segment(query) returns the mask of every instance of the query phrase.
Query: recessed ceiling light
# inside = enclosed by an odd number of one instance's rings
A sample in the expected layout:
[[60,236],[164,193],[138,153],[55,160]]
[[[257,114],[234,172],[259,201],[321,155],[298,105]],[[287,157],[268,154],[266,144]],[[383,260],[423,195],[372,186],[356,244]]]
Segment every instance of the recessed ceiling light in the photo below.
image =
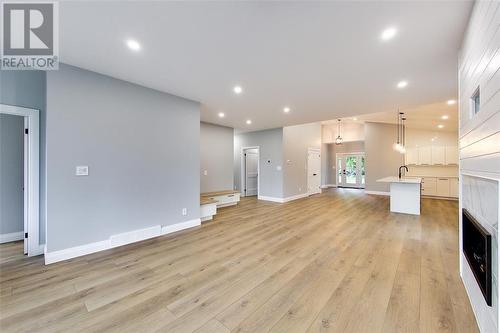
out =
[[246,119],[246,124],[248,125],[252,124],[252,122],[249,118],[247,121]]
[[440,124],[437,126],[437,127],[441,129],[444,128],[444,125]]
[[289,113],[291,109],[288,107],[284,107],[283,111],[286,113]]
[[351,119],[355,120],[353,121],[357,121],[357,118],[355,117]]
[[218,115],[220,118],[224,118],[225,116],[226,115],[222,112],[219,112]]
[[441,116],[442,121],[443,120],[445,120],[449,119],[449,116],[448,115],[445,115]]
[[401,81],[397,83],[397,87],[401,89],[406,87],[408,84],[408,82],[403,80],[404,81]]
[[139,51],[141,49],[141,45],[137,41],[132,39],[128,39],[126,42],[127,46],[132,50],[135,51]]
[[456,104],[456,100],[448,100],[447,103],[448,105],[452,105]]
[[397,33],[397,29],[394,27],[390,27],[386,29],[381,33],[381,38],[383,41],[387,41],[393,38]]
[[243,90],[241,86],[235,86],[233,89],[234,93],[239,94],[241,94]]

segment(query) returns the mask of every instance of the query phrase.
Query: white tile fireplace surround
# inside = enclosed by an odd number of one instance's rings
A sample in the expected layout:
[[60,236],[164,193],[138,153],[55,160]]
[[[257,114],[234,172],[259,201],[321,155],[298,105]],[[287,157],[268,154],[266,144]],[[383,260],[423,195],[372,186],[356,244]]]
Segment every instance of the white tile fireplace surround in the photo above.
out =
[[[488,306],[476,281],[472,271],[462,251],[460,253],[461,275],[474,311],[481,332],[498,332],[498,325],[499,311],[498,296],[499,292],[498,287],[499,266],[498,265],[498,232],[499,210],[499,181],[497,180],[468,175],[462,175],[462,193],[461,208],[465,208],[491,235],[492,285],[492,305]],[[460,227],[460,247],[462,250],[462,232]],[[461,216],[460,218],[460,226],[462,226]]]

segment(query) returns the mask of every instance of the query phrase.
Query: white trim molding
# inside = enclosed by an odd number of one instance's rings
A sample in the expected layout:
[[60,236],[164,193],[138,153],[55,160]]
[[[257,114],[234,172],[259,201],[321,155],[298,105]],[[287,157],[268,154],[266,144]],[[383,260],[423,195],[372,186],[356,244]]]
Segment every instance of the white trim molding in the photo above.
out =
[[44,253],[39,251],[41,247],[39,241],[39,150],[39,140],[40,136],[39,119],[39,110],[28,108],[3,104],[0,104],[0,113],[20,116],[24,117],[28,132],[28,138],[25,145],[25,151],[27,154],[27,160],[24,182],[24,186],[27,192],[25,203],[26,207],[25,224],[28,228],[23,231],[28,233],[27,244],[27,250],[28,256],[34,256]]
[[274,202],[281,203],[285,202],[283,200],[285,199],[281,198],[275,197],[264,196],[260,196],[259,194],[258,199],[258,200],[269,201]]
[[159,225],[152,227],[141,229],[119,234],[113,235],[107,240],[100,241],[69,248],[52,252],[48,252],[45,246],[45,264],[50,264],[90,254],[129,244],[172,233],[201,225],[201,221],[199,218],[175,224],[163,226]]
[[23,239],[23,232],[21,231],[17,232],[4,234],[0,234],[0,244],[21,240]]
[[326,185],[321,185],[322,190],[323,189],[330,188],[335,188],[338,186],[335,184],[324,184]]
[[271,201],[271,202],[284,203],[295,200],[307,197],[310,195],[314,194],[318,194],[321,192],[316,192],[318,193],[314,193],[308,194],[310,193],[304,193],[288,197],[284,198],[273,197],[263,196],[258,196],[258,200]]
[[373,195],[390,196],[390,192],[380,191],[369,191],[365,190],[365,193],[368,194]]

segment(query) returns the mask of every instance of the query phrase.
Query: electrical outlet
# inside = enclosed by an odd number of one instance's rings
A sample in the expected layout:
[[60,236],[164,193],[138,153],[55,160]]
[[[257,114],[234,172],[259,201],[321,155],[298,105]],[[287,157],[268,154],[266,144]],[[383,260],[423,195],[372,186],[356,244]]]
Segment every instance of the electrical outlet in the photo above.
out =
[[182,215],[185,216],[187,215],[187,208],[183,208],[182,211]]
[[78,176],[88,176],[89,174],[89,167],[87,166],[76,166],[75,175]]

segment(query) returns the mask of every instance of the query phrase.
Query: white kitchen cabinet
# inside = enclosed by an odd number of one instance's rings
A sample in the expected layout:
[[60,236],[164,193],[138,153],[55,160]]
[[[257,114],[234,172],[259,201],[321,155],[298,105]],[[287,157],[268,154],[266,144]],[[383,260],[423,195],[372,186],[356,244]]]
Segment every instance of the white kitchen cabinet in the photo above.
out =
[[418,165],[418,148],[407,148],[406,153],[406,164],[409,165]]
[[458,198],[459,194],[459,182],[458,178],[450,178],[449,183],[449,196],[451,197]]
[[431,159],[432,165],[444,165],[445,163],[445,147],[443,146],[432,146],[431,149]]
[[445,149],[445,164],[448,165],[458,165],[458,159],[459,161],[458,154],[458,147],[456,146],[447,146]]
[[450,182],[449,178],[437,178],[436,185],[436,195],[439,196],[446,197],[450,197]]
[[431,165],[432,161],[431,156],[431,147],[419,147],[418,150],[418,165]]
[[424,177],[423,179],[422,177],[421,188],[421,194],[424,195],[435,196],[437,192],[436,185],[436,178],[428,177]]

